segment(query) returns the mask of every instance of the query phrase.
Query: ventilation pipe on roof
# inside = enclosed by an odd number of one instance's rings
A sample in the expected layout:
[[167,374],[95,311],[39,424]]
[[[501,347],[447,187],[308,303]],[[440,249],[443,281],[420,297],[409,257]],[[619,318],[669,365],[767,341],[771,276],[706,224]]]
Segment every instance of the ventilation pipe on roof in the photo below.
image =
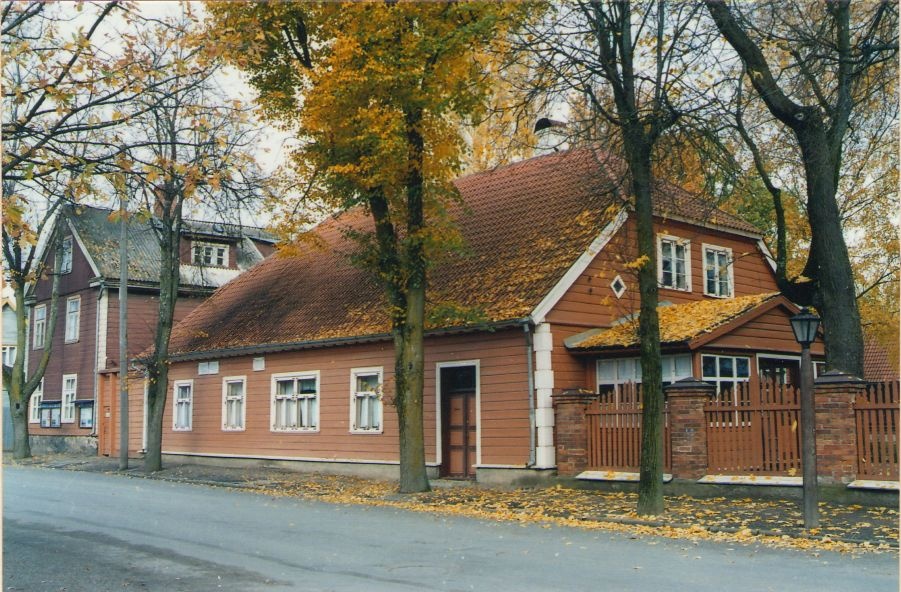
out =
[[544,155],[567,150],[569,148],[568,143],[568,127],[566,123],[562,121],[552,119],[547,117],[543,117],[537,121],[533,130],[537,140],[536,155]]

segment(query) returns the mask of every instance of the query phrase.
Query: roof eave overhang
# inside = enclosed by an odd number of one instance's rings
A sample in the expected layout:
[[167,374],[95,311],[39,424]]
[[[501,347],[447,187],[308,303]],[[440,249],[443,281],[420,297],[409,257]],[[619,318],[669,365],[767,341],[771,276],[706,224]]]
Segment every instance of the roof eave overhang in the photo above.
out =
[[[355,344],[369,343],[392,340],[392,336],[389,332],[368,335],[311,340],[282,343],[261,344],[183,353],[170,356],[171,362],[193,361],[200,360],[305,350]],[[443,328],[425,331],[425,337],[493,331],[530,324],[532,320],[527,317],[494,322]],[[134,359],[138,362],[145,362],[149,358],[144,357]]]
[[713,230],[754,239],[759,240],[763,240],[763,234],[734,228],[724,225],[702,220],[696,220],[683,216],[668,214],[664,215],[658,214],[654,214],[654,216],[661,219],[690,224]]

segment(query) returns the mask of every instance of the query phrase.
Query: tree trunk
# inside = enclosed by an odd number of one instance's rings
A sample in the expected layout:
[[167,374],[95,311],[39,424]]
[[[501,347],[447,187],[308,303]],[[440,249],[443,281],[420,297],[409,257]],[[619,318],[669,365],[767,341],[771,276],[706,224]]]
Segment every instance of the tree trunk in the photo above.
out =
[[818,283],[814,302],[800,304],[813,304],[823,317],[827,370],[839,370],[863,378],[863,338],[853,273],[841,225],[841,216],[836,199],[836,189],[834,181],[834,164],[831,160],[822,121],[817,117],[811,124],[796,131],[804,162],[808,199],[807,208],[811,231],[811,252],[806,272]]
[[423,329],[425,289],[421,287],[408,291],[408,307],[405,326],[401,333],[402,337],[395,345],[398,354],[396,364],[397,388],[400,395],[397,407],[399,425],[400,465],[400,491],[404,493],[429,491],[430,487],[425,466],[423,412],[424,362],[424,334]]
[[642,379],[642,436],[640,466],[638,511],[639,515],[658,515],[664,512],[663,491],[663,398],[661,378],[660,343],[659,335],[657,267],[651,192],[652,181],[651,164],[651,148],[648,142],[635,139],[639,130],[624,130],[626,136],[634,134],[624,140],[626,156],[629,162],[635,205],[638,241],[638,257],[645,259],[638,272],[640,299],[639,332]]
[[11,404],[10,409],[12,420],[14,440],[13,455],[13,459],[22,459],[31,457],[31,453],[28,430],[28,423],[29,419],[28,414],[28,404],[17,403]]
[[169,363],[168,348],[173,324],[175,303],[177,298],[180,274],[179,246],[181,206],[173,208],[171,204],[179,202],[173,199],[165,201],[162,215],[160,243],[161,253],[159,312],[156,331],[153,358],[148,367],[148,408],[147,447],[144,460],[144,471],[148,473],[162,470],[162,439],[164,414],[168,390],[168,377]]
[[424,331],[427,276],[425,251],[421,232],[424,226],[423,185],[422,173],[424,149],[424,139],[421,134],[422,111],[414,107],[405,114],[409,155],[409,169],[405,185],[407,201],[407,232],[404,238],[406,244],[405,273],[406,311],[402,330],[396,333],[402,337],[399,344],[400,357],[398,361],[397,388],[402,395],[397,406],[399,417],[400,471],[400,492],[424,492],[430,489],[425,463],[423,413],[424,361]]

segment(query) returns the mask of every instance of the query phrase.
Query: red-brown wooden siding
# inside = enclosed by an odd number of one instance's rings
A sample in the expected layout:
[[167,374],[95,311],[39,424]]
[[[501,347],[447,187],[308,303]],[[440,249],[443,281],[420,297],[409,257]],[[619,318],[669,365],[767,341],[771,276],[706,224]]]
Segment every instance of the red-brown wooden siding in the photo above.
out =
[[[159,317],[159,301],[158,294],[148,293],[138,293],[131,291],[128,296],[128,348],[130,357],[139,354],[152,345]],[[108,302],[108,323],[105,368],[117,368],[119,363],[119,302],[117,290],[110,290]],[[178,322],[203,301],[201,297],[183,296],[178,297],[175,307],[174,323]]]
[[[595,258],[547,316],[547,320],[555,325],[566,325],[583,328],[609,326],[610,322],[639,309],[638,279],[625,265],[637,258],[635,218],[630,217],[606,246]],[[674,304],[710,298],[704,295],[702,249],[702,244],[731,248],[734,260],[733,269],[735,297],[777,291],[773,273],[757,246],[756,240],[671,221],[667,222],[656,221],[655,228],[656,233],[672,235],[691,241],[690,255],[691,261],[692,291],[688,292],[661,288],[659,292],[659,301],[668,301]],[[617,299],[610,285],[619,274],[628,288],[621,298]]]
[[[175,362],[170,371],[170,393],[164,423],[163,451],[258,456],[395,461],[398,455],[396,411],[388,405],[384,410],[384,432],[380,434],[350,434],[350,373],[352,368],[382,366],[386,383],[390,385],[393,375],[393,349],[390,342],[384,342],[265,355],[265,371],[252,371],[252,356],[221,359],[218,375],[197,376],[198,362]],[[528,382],[524,335],[520,329],[495,332],[428,338],[426,342],[424,421],[427,462],[436,462],[436,363],[479,359],[481,416],[481,459],[483,464],[524,466],[529,456]],[[278,433],[270,431],[271,375],[275,373],[312,371],[320,371],[320,400],[319,433]],[[247,376],[246,428],[245,432],[224,432],[221,427],[223,377]],[[183,379],[194,379],[193,427],[191,432],[172,431],[171,383]]]
[[[765,352],[792,352],[796,355],[800,355],[800,348],[791,330],[788,312],[779,307],[763,314],[751,321],[707,343],[703,348],[708,350],[718,348],[738,350],[747,350]],[[823,341],[819,339],[811,345],[811,352],[815,357],[824,355]]]

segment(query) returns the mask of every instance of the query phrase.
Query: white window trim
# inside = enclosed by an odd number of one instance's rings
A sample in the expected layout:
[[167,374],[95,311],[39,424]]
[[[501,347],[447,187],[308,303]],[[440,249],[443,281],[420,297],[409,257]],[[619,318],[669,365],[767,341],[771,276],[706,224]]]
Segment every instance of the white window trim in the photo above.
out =
[[[610,283],[610,287],[617,299],[620,299],[625,293],[627,289],[627,285],[620,275],[616,275]],[[622,285],[622,290],[618,291],[616,290],[615,286],[618,282]]]
[[[242,432],[246,430],[247,387],[247,381],[246,376],[231,376],[222,378],[222,431],[231,432]],[[238,382],[242,383],[243,389],[241,411],[241,427],[232,427],[227,425],[227,400],[228,384]]]
[[29,401],[29,423],[40,424],[40,405],[43,399],[44,379],[42,378],[38,386],[33,393]]
[[[60,423],[75,423],[75,401],[77,397],[78,378],[77,374],[64,374],[62,377],[62,389],[61,400]],[[74,383],[72,391],[66,391],[66,381],[72,379]],[[66,409],[71,409],[71,417],[66,419]],[[71,399],[67,399],[67,395],[71,395]]]
[[440,371],[445,368],[475,366],[476,386],[476,464],[477,468],[482,465],[482,444],[481,431],[482,427],[481,416],[481,380],[480,359],[436,363],[435,377],[436,399],[436,465],[440,466],[443,462],[442,444],[442,404]]
[[[691,377],[693,373],[691,366],[691,353],[677,353],[675,354],[666,354],[661,356],[661,377],[663,382],[673,382],[687,377]],[[638,384],[642,384],[640,357],[631,357],[627,358],[605,358],[597,359],[595,365],[595,386],[598,391],[601,384],[600,368],[603,361],[611,361],[615,362],[626,359],[634,360],[636,367],[639,372],[635,379],[621,378],[618,377],[613,380],[605,380],[603,384],[612,384],[617,386],[631,382]],[[689,374],[684,377],[675,372],[676,368],[675,359],[681,357],[689,359]]]
[[[13,366],[16,358],[17,350],[17,346],[13,345],[3,345],[2,348],[2,354],[5,365],[9,366]],[[5,362],[9,362],[8,364]]]
[[61,253],[65,256],[66,250],[65,246],[68,242],[68,266],[66,266],[66,258],[63,256],[61,263],[60,272],[62,274],[66,274],[71,273],[73,264],[74,252],[74,244],[73,237],[70,236],[63,239]]
[[[306,434],[319,433],[320,429],[320,411],[322,400],[321,395],[322,387],[319,370],[313,371],[305,371],[278,373],[272,373],[271,378],[270,411],[270,432],[279,433],[302,433]],[[302,427],[290,428],[275,428],[276,412],[276,389],[278,380],[288,378],[312,378],[313,376],[316,380],[317,388],[316,398],[317,400],[315,420],[316,428],[306,428]]]
[[[80,331],[81,295],[69,297],[66,300],[65,324],[64,335],[64,343],[75,343],[79,341]],[[74,336],[69,336],[69,302],[78,301],[78,308],[77,315],[75,315]]]
[[350,372],[350,407],[349,411],[350,423],[350,433],[355,434],[379,434],[383,433],[384,427],[384,405],[382,399],[381,392],[377,393],[377,399],[379,407],[379,429],[365,428],[357,428],[355,424],[356,416],[356,379],[358,375],[366,375],[377,374],[380,391],[384,381],[383,367],[364,367],[362,368],[353,368]]
[[[692,289],[691,245],[691,240],[667,234],[657,234],[656,246],[657,252],[657,279],[659,288],[664,289],[690,293]],[[684,246],[685,252],[685,266],[686,288],[680,288],[663,285],[662,280],[663,269],[662,246],[662,241],[671,241]]]
[[214,360],[210,361],[198,362],[198,366],[197,375],[215,375],[219,373],[219,360]]
[[[44,349],[46,340],[47,314],[47,305],[45,304],[34,306],[33,313],[34,318],[32,331],[33,335],[33,340],[32,349]],[[43,311],[43,319],[40,320],[41,326],[40,337],[42,338],[40,344],[38,340],[39,334],[37,329],[39,320],[37,313],[38,309]]]
[[[750,378],[753,372],[751,365],[752,355],[735,355],[707,353],[700,353],[701,380],[715,385],[717,394],[720,392],[720,383],[727,382],[750,382]],[[719,374],[719,358],[731,358],[733,361],[733,372],[737,372],[737,367],[735,363],[737,359],[748,359],[748,377],[725,377],[705,375],[703,369],[703,357],[715,357],[717,360],[717,374]],[[734,400],[737,405],[737,393],[733,393]]]
[[[706,243],[702,243],[702,274],[703,292],[705,296],[716,298],[727,299],[734,298],[735,293],[734,274],[734,265],[733,252],[731,248]],[[729,294],[725,296],[707,292],[707,264],[706,255],[708,250],[725,253],[729,261],[727,267]]]
[[[183,432],[192,431],[193,425],[193,379],[182,380],[174,381],[173,386],[172,413],[172,427],[173,431]],[[177,427],[178,411],[178,390],[180,386],[186,386],[190,387],[190,398],[188,419],[188,423],[187,427]]]
[[[229,251],[230,249],[228,244],[203,241],[192,241],[191,248],[191,265],[218,267],[229,267]],[[221,265],[215,262],[205,263],[201,254],[199,262],[196,257],[196,250],[199,249],[203,250],[207,248],[214,249],[213,255],[215,255],[215,249],[224,249],[223,262]],[[215,259],[215,257],[211,255],[211,259]]]

